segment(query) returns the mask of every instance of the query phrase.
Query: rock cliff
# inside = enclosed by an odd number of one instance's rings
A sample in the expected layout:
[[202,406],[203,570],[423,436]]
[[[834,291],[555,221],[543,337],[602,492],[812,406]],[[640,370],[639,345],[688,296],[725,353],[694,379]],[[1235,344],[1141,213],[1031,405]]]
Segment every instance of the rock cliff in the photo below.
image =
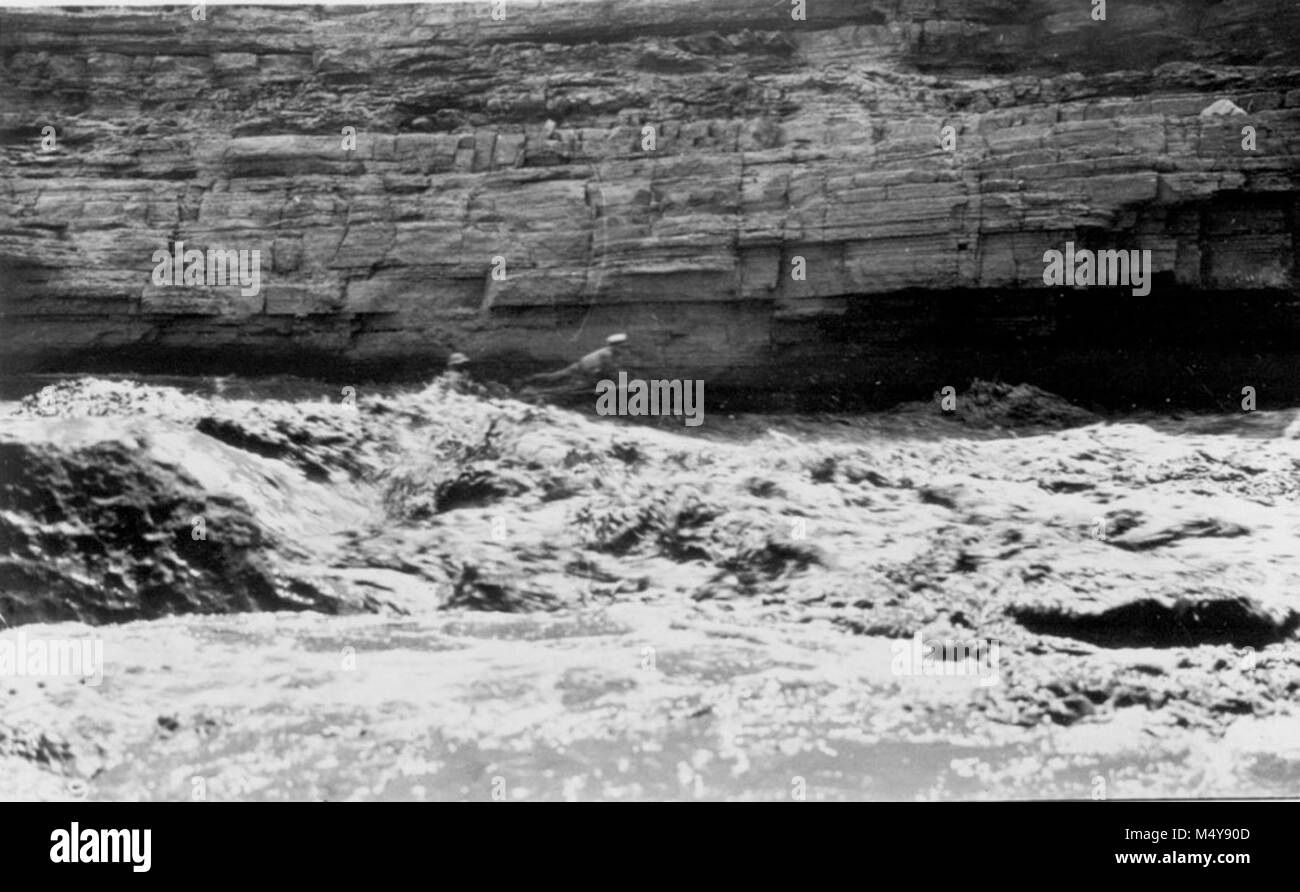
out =
[[[807,0],[800,19],[793,3],[659,1],[507,3],[499,20],[491,3],[331,8],[210,6],[200,21],[189,8],[0,10],[0,283],[0,350],[6,370],[101,368],[238,371],[284,369],[350,376],[419,376],[462,349],[490,373],[518,373],[568,360],[617,329],[632,334],[639,367],[656,374],[706,378],[719,394],[782,390],[881,399],[926,394],[966,373],[1018,375],[1068,393],[1091,380],[1095,394],[1228,396],[1247,383],[1300,397],[1300,358],[1289,349],[1300,329],[1300,5],[1272,0],[1127,0],[1096,21],[1089,0]],[[1151,250],[1153,290],[1045,288],[1043,252],[1072,242],[1084,248]],[[261,288],[154,286],[155,251],[186,248],[261,251]]]

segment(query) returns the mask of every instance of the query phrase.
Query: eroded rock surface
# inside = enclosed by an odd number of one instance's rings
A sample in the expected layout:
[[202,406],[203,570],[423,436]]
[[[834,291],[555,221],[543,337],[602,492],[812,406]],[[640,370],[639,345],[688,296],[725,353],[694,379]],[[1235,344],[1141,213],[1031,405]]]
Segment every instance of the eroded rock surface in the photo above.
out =
[[[799,22],[781,5],[653,0],[609,11],[593,3],[512,4],[505,21],[493,21],[480,4],[329,8],[222,8],[196,23],[188,9],[0,12],[2,156],[3,357],[10,366],[267,367],[395,374],[425,370],[456,349],[503,376],[568,361],[615,329],[632,331],[639,365],[658,373],[707,378],[715,391],[795,389],[806,397],[831,390],[887,401],[928,395],[934,375],[990,374],[972,363],[996,355],[1008,376],[1046,386],[1089,379],[1097,392],[1237,393],[1243,381],[1294,393],[1294,376],[1260,353],[1288,349],[1296,334],[1297,190],[1300,154],[1300,9],[1268,0],[1114,2],[1104,23],[1076,0],[818,1]],[[1042,252],[1072,242],[1091,248],[1151,249],[1154,293],[1136,301],[1126,289],[1080,293],[1044,288]],[[153,252],[181,240],[190,248],[260,249],[263,288],[153,286]],[[1212,361],[1203,339],[1227,351],[1224,326],[1247,345],[1227,365],[1236,386],[1197,376]],[[1147,363],[1141,375],[1097,352],[1128,337]],[[57,147],[41,150],[41,127],[56,127]],[[342,128],[356,127],[356,150],[344,150]],[[1243,126],[1255,128],[1256,148],[1243,148]],[[507,264],[504,281],[489,275],[498,256]],[[951,152],[940,144],[942,127],[953,127]]]

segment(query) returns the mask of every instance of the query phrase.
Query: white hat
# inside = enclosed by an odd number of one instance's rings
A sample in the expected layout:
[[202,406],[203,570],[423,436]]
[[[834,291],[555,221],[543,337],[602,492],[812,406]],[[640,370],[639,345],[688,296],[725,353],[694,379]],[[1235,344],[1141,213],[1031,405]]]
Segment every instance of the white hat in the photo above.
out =
[[1226,99],[1220,99],[1208,106],[1200,112],[1200,117],[1205,117],[1235,115],[1246,115],[1246,112],[1230,100]]

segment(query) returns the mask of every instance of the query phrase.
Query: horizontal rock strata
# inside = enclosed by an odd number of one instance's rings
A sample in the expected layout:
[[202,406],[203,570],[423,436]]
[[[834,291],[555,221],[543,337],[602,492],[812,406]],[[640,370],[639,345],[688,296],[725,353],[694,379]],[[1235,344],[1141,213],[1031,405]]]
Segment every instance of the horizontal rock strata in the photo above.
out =
[[[934,370],[1005,371],[1038,380],[1097,369],[1096,351],[1124,334],[1160,380],[1201,374],[1179,345],[1236,333],[1244,360],[1226,360],[1225,382],[1253,373],[1300,391],[1295,361],[1279,362],[1296,332],[1300,202],[1300,6],[1263,0],[1130,0],[1095,22],[1083,0],[808,0],[805,21],[781,3],[645,1],[614,4],[509,2],[501,22],[486,3],[334,8],[213,7],[197,22],[188,8],[0,11],[0,127],[5,175],[0,180],[0,349],[7,369],[162,365],[172,370],[282,368],[344,374],[419,375],[461,349],[490,374],[520,373],[571,359],[617,329],[630,332],[643,371],[708,379],[719,390],[826,389],[899,395],[948,383],[921,379]],[[1044,288],[1043,252],[1071,241],[1091,249],[1151,250],[1153,294]],[[154,286],[154,252],[182,241],[188,248],[260,250],[262,288]],[[1132,370],[1110,362],[1098,381],[1136,387]],[[1222,98],[1236,106],[1225,114],[1202,114]],[[355,150],[344,149],[344,127],[355,127]]]

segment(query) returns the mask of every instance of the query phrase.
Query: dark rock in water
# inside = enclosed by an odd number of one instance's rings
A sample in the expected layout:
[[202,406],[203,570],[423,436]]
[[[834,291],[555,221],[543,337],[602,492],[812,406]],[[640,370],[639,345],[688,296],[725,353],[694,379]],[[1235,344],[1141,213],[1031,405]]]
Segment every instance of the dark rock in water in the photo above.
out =
[[1114,546],[1133,551],[1146,551],[1170,545],[1186,539],[1197,538],[1231,538],[1249,535],[1249,529],[1242,525],[1210,517],[1201,517],[1184,520],[1154,528],[1150,525],[1144,524],[1124,531],[1119,535],[1108,537],[1107,541]]
[[240,450],[283,461],[303,471],[310,480],[325,481],[365,474],[377,465],[372,454],[377,438],[367,438],[362,430],[362,421],[354,410],[328,404],[273,404],[269,407],[245,404],[234,407],[218,405],[213,412],[198,419],[194,429]]
[[1008,612],[1030,632],[1073,638],[1108,647],[1187,647],[1205,644],[1229,644],[1240,647],[1262,647],[1285,640],[1300,628],[1300,612],[1291,606],[1270,607],[1245,595],[1206,596],[1199,598],[1138,597],[1108,607],[1087,600],[1071,603],[1013,605]]
[[908,414],[941,416],[973,429],[988,430],[1007,429],[1039,431],[1056,430],[1092,424],[1100,420],[1096,415],[1057,395],[1030,384],[1011,384],[975,379],[964,392],[950,394],[954,407],[951,411],[945,411],[940,393],[932,401],[909,403],[898,407],[895,411]]
[[1005,383],[976,380],[958,399],[957,415],[966,424],[979,427],[996,426],[1033,426],[1059,428],[1085,425],[1098,421],[1094,414],[1038,387],[1027,384],[1010,385]]
[[[157,419],[99,418],[67,419],[12,419],[0,431],[0,613],[9,624],[64,619],[100,623],[192,612],[304,609],[338,611],[340,600],[283,576],[283,564],[300,547],[289,544],[321,524],[301,498],[309,484],[281,465],[265,462],[180,425]],[[318,487],[316,508],[348,515],[345,501]],[[297,507],[275,503],[293,493]]]

